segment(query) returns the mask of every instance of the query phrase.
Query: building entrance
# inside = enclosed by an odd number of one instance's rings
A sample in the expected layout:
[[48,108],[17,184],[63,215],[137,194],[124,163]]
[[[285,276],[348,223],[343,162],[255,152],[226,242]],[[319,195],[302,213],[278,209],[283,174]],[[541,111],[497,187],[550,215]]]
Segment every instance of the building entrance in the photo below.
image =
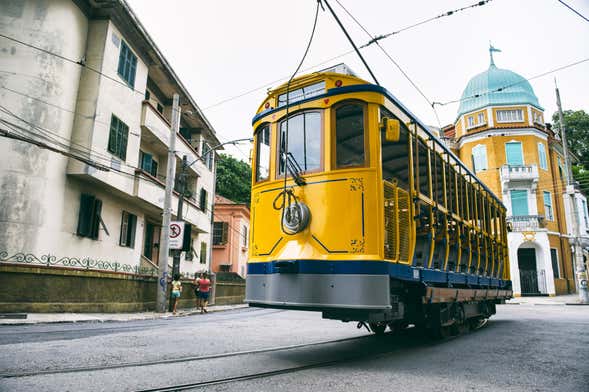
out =
[[517,251],[518,259],[518,265],[520,277],[521,289],[521,296],[528,295],[532,296],[535,295],[540,295],[538,283],[538,275],[536,263],[535,248],[522,248]]

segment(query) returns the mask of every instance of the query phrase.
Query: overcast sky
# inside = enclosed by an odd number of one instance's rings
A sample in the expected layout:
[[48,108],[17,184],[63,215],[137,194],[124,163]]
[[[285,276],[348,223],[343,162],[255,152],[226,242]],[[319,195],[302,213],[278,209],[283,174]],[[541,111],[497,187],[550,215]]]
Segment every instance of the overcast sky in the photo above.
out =
[[[149,33],[215,129],[222,142],[252,135],[251,120],[269,88],[282,83],[296,68],[305,50],[311,31],[316,5],[316,0],[293,0],[159,1],[127,0]],[[489,42],[503,51],[494,55],[497,67],[511,70],[527,78],[585,59],[589,59],[589,23],[555,0],[494,0],[486,5],[466,10],[411,29],[381,41],[383,47],[431,101],[444,102],[459,99],[469,79],[489,67]],[[476,0],[338,0],[372,35],[385,34],[452,10],[473,4]],[[428,103],[384,54],[373,44],[362,52],[378,80],[426,124],[443,127],[455,121],[458,103],[437,107],[440,124]],[[554,77],[558,82],[564,109],[582,109],[589,112],[589,61],[530,81],[548,120],[555,111]],[[303,67],[314,71],[343,61],[359,76],[371,82],[369,74],[354,53],[326,63],[329,59],[350,51],[351,47],[327,9],[320,12],[316,34]],[[370,39],[343,10],[335,0],[328,0],[359,47]],[[584,16],[589,18],[589,0],[564,0]],[[250,146],[244,144],[237,150],[229,146],[226,151],[243,160],[247,160]],[[239,98],[227,100],[251,91]]]

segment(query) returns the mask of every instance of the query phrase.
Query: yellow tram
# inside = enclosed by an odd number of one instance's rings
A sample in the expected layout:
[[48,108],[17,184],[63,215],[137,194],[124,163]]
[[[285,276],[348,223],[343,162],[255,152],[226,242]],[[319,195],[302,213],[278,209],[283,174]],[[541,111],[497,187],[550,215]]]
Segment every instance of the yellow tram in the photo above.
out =
[[383,332],[387,325],[394,329],[409,324],[421,325],[434,330],[488,317],[495,312],[495,304],[511,296],[507,252],[505,207],[443,143],[387,90],[358,78],[344,64],[331,69],[299,77],[271,91],[259,108],[253,120],[255,143],[253,159],[250,248],[245,300],[252,306],[321,311],[325,318],[368,323],[374,332]]

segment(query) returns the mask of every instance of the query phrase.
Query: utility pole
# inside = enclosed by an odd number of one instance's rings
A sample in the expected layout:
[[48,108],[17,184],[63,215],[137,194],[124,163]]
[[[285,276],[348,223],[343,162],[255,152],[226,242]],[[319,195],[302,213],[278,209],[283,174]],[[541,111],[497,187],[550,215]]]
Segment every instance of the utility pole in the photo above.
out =
[[575,281],[579,296],[580,302],[585,304],[589,303],[589,293],[587,287],[587,275],[584,262],[580,240],[578,207],[575,198],[575,189],[571,166],[568,157],[568,148],[563,115],[558,87],[556,85],[556,97],[559,116],[561,138],[563,145],[563,149],[567,174],[567,181],[566,192],[569,196],[570,203],[571,203],[569,211],[573,213],[572,221],[574,238],[572,243],[574,250],[574,257],[576,270],[575,277]]
[[171,216],[171,205],[175,176],[176,161],[175,150],[176,134],[179,129],[179,119],[180,115],[179,100],[179,94],[173,94],[172,121],[172,126],[168,150],[167,171],[163,216],[158,263],[159,268],[156,303],[156,311],[162,313],[166,311],[166,297],[168,273],[169,235]]
[[[178,177],[179,187],[179,194],[177,212],[177,221],[183,221],[183,208],[184,196],[186,192],[186,177],[187,175],[186,170],[188,166],[187,163],[187,157],[188,156],[184,155],[182,160],[181,171]],[[180,260],[182,249],[175,249],[173,255],[173,268],[172,277],[180,273]]]

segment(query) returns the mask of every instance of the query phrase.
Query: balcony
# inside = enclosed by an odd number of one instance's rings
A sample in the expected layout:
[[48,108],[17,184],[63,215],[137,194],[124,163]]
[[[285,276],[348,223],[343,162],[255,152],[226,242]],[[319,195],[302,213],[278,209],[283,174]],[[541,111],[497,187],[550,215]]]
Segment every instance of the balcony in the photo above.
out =
[[[163,209],[165,194],[165,184],[149,174],[141,170],[136,171],[134,190],[134,196],[156,208],[160,211]],[[195,202],[190,199],[185,198],[183,208],[183,219],[188,222],[197,227],[200,232],[210,232],[210,222],[209,218],[199,207]],[[172,214],[177,215],[178,198],[179,194],[174,192],[172,198]]]
[[[141,139],[150,144],[159,144],[160,150],[166,153],[170,142],[171,125],[165,117],[160,113],[147,101],[143,101],[141,117],[141,126],[142,130]],[[194,162],[197,158],[196,152],[189,142],[184,139],[179,133],[177,133],[175,150],[178,158],[181,159],[185,154],[190,162]]]
[[544,216],[534,215],[521,215],[519,216],[511,216],[506,218],[507,223],[508,227],[508,231],[515,232],[534,231],[538,231],[546,228]]
[[539,174],[537,165],[518,166],[502,165],[500,173],[500,178],[503,189],[505,190],[509,188],[509,182],[517,182],[519,186],[523,183],[529,183],[530,187],[533,191],[536,189],[539,178]]

